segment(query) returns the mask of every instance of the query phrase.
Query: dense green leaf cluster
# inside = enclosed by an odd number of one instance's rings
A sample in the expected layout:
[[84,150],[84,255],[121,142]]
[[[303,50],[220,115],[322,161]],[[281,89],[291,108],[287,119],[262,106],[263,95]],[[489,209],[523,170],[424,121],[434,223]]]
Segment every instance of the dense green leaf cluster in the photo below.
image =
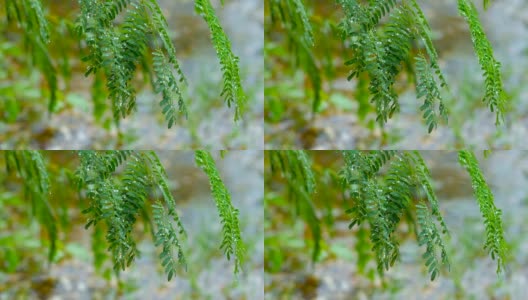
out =
[[[176,271],[176,265],[172,260],[172,253],[176,250],[179,264],[185,265],[185,261],[180,240],[185,237],[185,232],[176,212],[174,200],[168,189],[165,172],[154,152],[126,152],[110,151],[106,152],[80,151],[81,164],[78,171],[79,188],[85,190],[89,205],[82,213],[89,215],[86,227],[94,226],[103,221],[107,227],[106,241],[111,252],[114,265],[114,271],[118,272],[131,264],[139,252],[133,237],[133,227],[138,216],[147,213],[147,201],[153,188],[159,187],[166,206],[157,203],[152,205],[152,211],[155,223],[154,238],[157,246],[164,245],[160,257],[170,280]],[[114,176],[118,166],[123,168],[122,177]],[[178,228],[178,235],[176,235],[171,223],[171,219],[175,222]]]
[[[377,260],[378,269],[380,273],[392,266],[399,256],[399,246],[395,233],[403,215],[408,213],[411,207],[413,197],[417,194],[416,190],[422,190],[427,196],[416,204],[416,214],[419,227],[418,236],[418,245],[426,245],[426,250],[424,258],[431,274],[432,280],[438,275],[440,264],[437,259],[437,253],[440,249],[443,264],[449,265],[444,244],[437,227],[436,220],[440,224],[443,233],[447,234],[447,229],[439,210],[438,203],[432,187],[429,171],[420,154],[416,152],[374,151],[367,153],[356,151],[344,151],[345,165],[341,173],[345,189],[349,191],[353,203],[351,208],[347,210],[352,219],[350,228],[368,222],[370,229],[370,237]],[[387,169],[383,173],[379,171],[382,167]]]
[[[167,70],[166,64],[160,64],[160,55],[169,56],[169,60],[173,62],[178,74],[182,74],[175,57],[175,53],[172,43],[168,40],[167,25],[156,2],[124,0],[107,2],[96,0],[79,0],[81,13],[78,24],[78,31],[85,39],[90,52],[83,60],[89,64],[86,76],[101,70],[107,79],[106,85],[110,97],[116,122],[130,114],[136,107],[136,91],[132,82],[135,77],[137,67],[146,59],[150,41],[154,33],[159,33],[165,47],[165,53],[160,50],[154,53],[153,69],[158,83],[155,87],[156,92],[161,92],[163,96],[162,106],[166,103],[171,90],[179,91],[179,86],[171,70]],[[167,111],[165,107],[171,107],[167,104],[164,108],[164,114],[171,127],[175,119],[174,110]],[[123,23],[119,26],[115,26],[115,18],[121,14],[125,14]],[[161,85],[170,80],[170,90],[168,85]],[[184,102],[179,99],[181,106]]]
[[[418,244],[424,248],[422,258],[432,281],[440,274],[442,266],[449,268],[450,265],[444,239],[449,233],[442,216],[429,169],[420,153],[416,151],[362,151],[348,150],[343,152],[343,163],[339,171],[340,185],[338,194],[343,194],[347,214],[351,219],[349,229],[355,230],[362,245],[356,244],[356,249],[361,257],[358,260],[358,268],[363,272],[370,256],[364,247],[370,244],[380,275],[394,265],[400,256],[400,236],[397,228],[404,222],[415,231]],[[278,171],[286,180],[289,198],[297,202],[301,201],[310,207],[310,214],[304,218],[313,235],[314,243],[314,260],[316,260],[321,241],[321,225],[314,204],[317,180],[307,152],[303,151],[268,151],[270,166],[273,174]],[[480,205],[486,227],[486,238],[485,248],[489,250],[491,257],[498,260],[498,272],[504,268],[507,250],[502,226],[501,213],[493,203],[493,196],[482,175],[474,154],[468,151],[460,151],[460,164],[467,169],[472,178],[475,195]],[[332,201],[324,198],[325,202]]]
[[[343,38],[351,40],[350,47],[354,57],[345,63],[353,68],[348,80],[367,72],[370,81],[369,90],[372,96],[371,102],[375,104],[377,112],[377,120],[383,125],[399,108],[398,98],[395,87],[397,77],[403,69],[403,65],[407,64],[411,55],[411,41],[421,39],[424,43],[425,53],[416,54],[417,98],[425,97],[424,105],[421,107],[430,132],[436,127],[438,120],[435,111],[435,99],[439,101],[440,114],[447,120],[447,113],[442,103],[438,83],[445,87],[445,80],[438,66],[436,51],[432,43],[431,31],[427,21],[416,1],[404,1],[400,4],[396,1],[371,1],[367,4],[361,4],[356,1],[340,0],[339,3],[345,11],[345,17],[341,24],[343,31]],[[385,26],[377,26],[383,16],[388,16]]]

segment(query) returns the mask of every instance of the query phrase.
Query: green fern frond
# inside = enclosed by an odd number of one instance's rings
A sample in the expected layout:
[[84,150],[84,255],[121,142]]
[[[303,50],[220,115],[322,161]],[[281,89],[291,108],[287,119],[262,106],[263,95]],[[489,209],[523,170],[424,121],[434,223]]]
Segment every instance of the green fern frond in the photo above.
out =
[[[168,53],[169,61],[174,67],[181,83],[186,80],[175,57],[175,50],[167,32],[167,23],[156,2],[122,0],[115,2],[104,2],[84,0],[81,3],[81,18],[77,29],[83,34],[90,49],[90,54],[82,60],[91,63],[85,75],[96,73],[99,68],[103,68],[107,79],[107,87],[112,104],[115,122],[127,116],[135,109],[136,102],[135,98],[136,92],[132,85],[132,81],[135,77],[137,66],[144,63],[147,48],[149,48],[149,36],[152,31],[158,32]],[[176,94],[181,109],[183,110],[184,103],[177,82],[171,70],[165,62],[165,55],[160,49],[153,53],[153,62],[156,79],[154,86],[157,93],[162,93],[164,114],[171,128],[178,115],[172,105],[172,97]],[[114,30],[113,20],[124,11],[126,16],[118,31]]]
[[314,45],[314,39],[313,30],[310,22],[308,13],[304,4],[303,0],[270,0],[270,11],[272,22],[275,23],[280,21],[283,26],[287,27],[288,32],[295,32],[297,36],[301,36],[301,41],[310,46]]
[[[422,230],[419,236],[419,245],[427,245],[428,259],[431,251],[436,245],[443,249],[443,242],[432,218],[434,216],[440,224],[444,235],[448,232],[438,207],[438,202],[432,188],[430,174],[419,152],[373,151],[366,152],[358,151],[344,151],[344,166],[341,171],[344,190],[348,192],[352,201],[352,206],[345,211],[351,216],[350,228],[368,222],[370,230],[370,238],[377,262],[378,270],[380,274],[393,265],[399,256],[399,245],[395,237],[395,231],[403,215],[407,214],[416,188],[424,189],[431,207],[431,213],[423,200],[417,214]],[[437,263],[433,264],[427,259],[427,266],[431,268],[432,278],[436,277],[438,272]],[[447,255],[442,249],[442,261],[448,265]],[[387,168],[385,176],[381,174],[382,166]]]
[[[167,276],[169,282],[176,273],[178,264],[182,265],[187,269],[187,264],[184,255],[182,246],[179,241],[177,233],[171,225],[170,227],[170,220],[169,216],[165,211],[160,202],[152,205],[154,221],[157,227],[157,231],[155,233],[155,246],[162,246],[162,250],[159,256]],[[174,258],[174,249],[177,254],[177,262]]]
[[[399,109],[398,95],[394,88],[402,71],[406,71],[410,77],[409,83],[416,76],[417,99],[423,98],[423,104],[420,108],[426,122],[429,134],[437,127],[440,119],[447,120],[448,111],[442,100],[441,89],[448,89],[447,82],[439,66],[438,54],[433,43],[433,36],[429,23],[416,0],[397,1],[393,0],[371,0],[367,1],[349,0],[336,0],[344,14],[340,23],[343,45],[351,54],[345,65],[351,68],[348,79],[358,78],[361,87],[364,80],[368,80],[370,100],[376,110],[376,119],[382,127]],[[485,78],[485,93],[483,100],[492,112],[496,113],[496,125],[501,124],[507,107],[508,97],[504,90],[500,70],[500,63],[495,59],[491,45],[482,28],[475,6],[471,0],[458,0],[458,9],[469,25],[474,47]],[[308,25],[310,20],[305,13],[307,9],[302,2],[294,5],[292,0],[285,1],[269,0],[272,25],[279,19],[285,32],[289,46],[295,50],[296,61],[300,61],[308,76],[317,73],[317,63],[312,52],[303,41],[308,40],[312,41]],[[423,42],[418,46],[423,48],[414,59],[410,58],[416,39]],[[322,83],[318,77],[312,85],[317,98]],[[492,0],[483,0],[484,7],[488,8]],[[365,110],[365,102],[360,102],[360,113]],[[302,7],[298,11],[294,7]]]
[[[154,152],[140,153],[132,151],[106,151],[102,152],[86,151],[80,151],[81,165],[77,172],[81,188],[86,189],[86,196],[90,200],[88,208],[82,211],[90,217],[85,227],[96,226],[100,222],[104,222],[107,228],[106,241],[111,252],[116,273],[130,265],[139,252],[132,236],[133,227],[138,217],[144,213],[146,201],[152,188],[159,187],[167,208],[167,213],[160,203],[153,205],[154,222],[157,229],[153,232],[156,245],[163,245],[162,253],[160,258],[170,280],[174,276],[176,266],[168,256],[172,251],[172,246],[177,247],[178,261],[185,266],[185,261],[178,236],[185,238],[186,234],[182,224],[176,212],[175,202],[167,185],[166,173],[157,156]],[[117,167],[123,168],[122,176],[116,177]],[[177,228],[177,232],[173,227],[169,217],[175,221]]]
[[217,52],[223,74],[223,81],[224,85],[221,95],[224,96],[226,102],[229,107],[234,106],[235,108],[235,121],[240,119],[242,114],[246,110],[247,99],[241,83],[239,65],[239,58],[232,53],[230,41],[222,28],[216,15],[213,6],[209,0],[195,0],[195,9],[198,14],[202,16],[209,27],[213,44]]
[[[117,275],[129,266],[139,255],[134,229],[139,219],[143,219],[144,231],[150,231],[156,246],[161,248],[159,258],[169,281],[174,277],[179,266],[187,267],[184,251],[183,242],[187,235],[176,209],[176,203],[169,188],[167,174],[158,156],[152,151],[84,151],[77,151],[80,162],[74,176],[68,178],[76,182],[82,208],[81,213],[87,217],[85,229],[92,228],[91,245],[94,255],[94,268],[100,272],[109,256],[111,259],[114,271]],[[46,165],[40,153],[36,151],[5,151],[6,172],[15,172],[22,180],[26,199],[30,201],[31,213],[48,233],[49,241],[49,258],[50,262],[55,259],[58,235],[57,230],[58,224],[48,198],[52,193]],[[196,164],[205,171],[210,180],[212,193],[218,209],[222,226],[222,242],[220,247],[229,259],[233,256],[235,261],[235,274],[241,271],[245,256],[245,248],[241,236],[239,221],[239,211],[231,204],[231,196],[221,180],[215,164],[210,154],[199,150],[196,154]],[[109,279],[110,269],[104,269],[104,276]],[[159,199],[149,202],[160,194]]]
[[157,185],[162,193],[163,197],[165,203],[168,208],[168,215],[171,216],[176,223],[178,229],[178,233],[185,237],[188,236],[179,217],[176,210],[176,203],[172,195],[168,186],[167,179],[167,175],[165,170],[160,161],[158,156],[152,150],[146,154],[148,160],[150,161],[150,165],[152,172],[152,183]]
[[112,50],[118,50],[113,53],[112,65],[108,72],[108,81],[107,85],[110,98],[113,99],[114,111],[121,111],[121,116],[116,116],[117,119],[121,117],[124,118],[134,110],[136,105],[135,90],[132,86],[132,81],[135,76],[136,70],[136,66],[141,62],[148,44],[148,34],[150,30],[147,25],[148,21],[148,17],[143,8],[133,3],[128,10],[121,28],[119,36],[119,43],[112,46]]
[[[169,282],[176,272],[178,264],[187,269],[187,265],[180,238],[186,238],[187,234],[177,213],[175,201],[169,189],[167,182],[167,175],[157,155],[152,151],[144,155],[150,162],[152,172],[150,180],[159,187],[162,194],[167,211],[163,207],[159,201],[152,205],[153,211],[153,219],[158,231],[154,231],[155,246],[162,246],[162,250],[159,257],[167,275]],[[175,221],[177,230],[172,226],[171,221]],[[174,252],[176,252],[177,262],[174,258]]]
[[368,161],[371,167],[369,171],[370,174],[374,174],[377,172],[387,163],[394,157],[397,155],[397,151],[391,150],[382,150],[378,151],[373,151],[368,154]]
[[297,45],[296,49],[297,53],[298,63],[304,70],[308,77],[312,86],[314,93],[312,107],[312,112],[317,112],[321,104],[322,84],[322,78],[320,74],[320,69],[317,64],[312,50],[308,44],[303,41],[299,41],[299,36],[291,36],[291,40]]
[[350,191],[350,196],[354,201],[354,205],[345,212],[350,215],[351,221],[348,229],[350,229],[357,225],[360,225],[366,218],[367,212],[365,202],[363,201],[361,185],[362,180],[367,179],[372,176],[371,172],[372,165],[378,169],[382,166],[377,167],[376,163],[371,165],[366,156],[362,152],[355,150],[350,150],[346,151],[343,151],[344,162],[344,166],[341,171],[341,175],[343,188]]
[[473,2],[469,0],[458,0],[458,8],[461,14],[466,20],[469,26],[475,51],[485,77],[485,95],[482,100],[488,105],[490,110],[496,114],[496,125],[503,123],[503,114],[505,114],[507,97],[504,91],[501,72],[501,63],[495,59],[491,43],[488,40],[479,20],[478,12]]
[[424,102],[420,109],[423,113],[423,117],[428,127],[428,131],[430,134],[434,128],[435,130],[441,116],[447,122],[447,109],[446,109],[441,95],[433,75],[434,73],[429,64],[423,55],[418,55],[416,58],[416,72],[417,82],[416,87],[417,99],[424,98]]
[[342,171],[344,185],[346,189],[350,188],[351,197],[354,202],[354,206],[346,211],[352,218],[349,229],[366,221],[371,225],[370,236],[373,245],[372,249],[375,253],[379,273],[382,273],[389,265],[397,255],[397,248],[391,240],[388,220],[383,216],[386,212],[385,207],[386,199],[381,188],[373,177],[378,169],[378,163],[369,161],[369,156],[359,151],[343,151],[345,161],[345,165]]
[[486,231],[486,240],[484,248],[487,249],[492,258],[497,260],[497,273],[501,272],[504,268],[507,259],[506,255],[507,251],[507,244],[504,238],[504,231],[502,221],[502,211],[495,206],[493,194],[480,170],[477,159],[472,151],[459,151],[459,162],[467,171],[471,178],[475,196],[477,199],[484,222]]
[[[412,30],[415,21],[408,6],[404,5],[392,9],[388,23],[384,30],[379,31],[372,27],[370,22],[374,22],[389,12],[391,6],[389,2],[383,4],[376,2],[370,13],[368,9],[358,9],[358,3],[352,5],[346,1],[340,1],[345,11],[346,21],[342,26],[344,34],[352,36],[350,49],[354,52],[354,57],[344,64],[353,68],[347,80],[357,77],[366,72],[369,76],[370,80],[369,90],[372,96],[371,102],[375,104],[377,115],[376,120],[382,124],[386,123],[393,113],[399,110],[399,104],[394,87],[396,76],[400,73],[402,62],[408,59],[412,40],[415,36]],[[358,31],[358,26],[363,29]]]
[[231,196],[220,177],[219,173],[214,160],[209,152],[198,150],[195,153],[195,162],[204,172],[209,178],[212,194],[217,206],[220,218],[223,225],[223,239],[220,247],[224,252],[227,258],[230,259],[233,255],[235,259],[235,274],[240,271],[245,258],[245,247],[241,236],[239,222],[239,211],[231,204]]
[[[409,183],[400,171],[397,176],[392,175],[395,170],[402,171],[398,168],[393,168],[393,163],[388,174],[388,182],[396,185],[386,190],[378,181],[376,175],[384,165],[389,164],[392,158],[398,155],[395,151],[374,151],[367,153],[359,151],[343,151],[344,161],[344,166],[341,171],[344,189],[350,192],[353,203],[352,207],[345,211],[351,216],[350,228],[368,221],[370,228],[370,239],[372,243],[372,249],[375,253],[379,273],[381,274],[394,264],[399,255],[399,247],[393,236],[402,211],[408,206],[409,195],[405,195],[397,189],[401,183],[405,184]],[[401,157],[395,161],[398,167],[406,167]]]
[[306,41],[309,45],[313,45],[314,44],[314,40],[312,27],[309,20],[308,15],[304,6],[304,4],[302,0],[294,0],[290,3],[293,4],[294,10],[297,13],[298,19],[301,22],[296,22],[296,24],[302,24],[300,30],[305,33],[304,34],[303,36]]
[[6,165],[6,169],[8,173],[15,171],[23,180],[25,194],[31,202],[32,214],[46,230],[50,240],[48,259],[50,262],[54,260],[56,253],[56,245],[58,237],[57,228],[57,221],[53,210],[49,202],[48,197],[50,193],[50,182],[44,160],[38,151],[31,151],[5,151]]
[[[93,73],[98,74],[99,69],[103,70],[115,122],[130,115],[136,106],[136,90],[132,83],[140,66],[147,76],[151,75],[149,68],[150,58],[146,50],[153,48],[152,54],[153,74],[156,77],[152,80],[154,91],[162,96],[160,104],[169,128],[173,126],[180,114],[188,116],[181,90],[180,84],[186,85],[187,81],[176,57],[176,51],[168,32],[168,23],[159,5],[156,0],[114,0],[110,1],[92,0],[80,0],[81,12],[77,27],[79,33],[84,37],[90,53],[82,60],[88,63],[87,76]],[[239,58],[233,54],[230,42],[223,30],[209,0],[197,0],[195,4],[196,10],[203,17],[210,28],[213,44],[217,52],[223,75],[223,88],[221,93],[229,107],[235,106],[235,120],[240,119],[246,107],[247,98],[242,87],[239,66]],[[116,24],[116,18],[123,16],[122,24]],[[175,97],[178,103],[178,110],[174,104]],[[160,37],[152,41],[152,35]]]
[[130,222],[130,215],[124,204],[124,199],[121,193],[119,184],[111,175],[116,166],[115,161],[119,162],[119,152],[95,152],[83,151],[79,153],[81,161],[81,168],[77,174],[87,177],[79,179],[79,182],[84,183],[89,201],[89,206],[82,212],[90,217],[85,227],[96,226],[99,222],[103,222],[107,225],[106,239],[109,246],[108,249],[111,251],[114,264],[114,271],[117,273],[131,264],[138,252],[137,248],[134,241],[131,236],[132,228],[134,224]]
[[103,2],[104,8],[104,14],[106,19],[110,21],[113,20],[122,12],[127,8],[127,6],[133,2],[133,0],[115,0],[113,1],[109,1]]
[[[395,7],[398,1],[396,0],[369,0],[367,10],[368,11],[367,15],[369,16],[367,20],[361,25],[365,30],[369,30],[378,24],[383,17],[389,14],[391,10]],[[354,2],[356,1],[351,1]]]
[[295,30],[303,33],[302,37],[308,45],[314,45],[314,39],[312,27],[304,4],[302,0],[293,0],[291,1],[283,1],[285,6],[287,6],[286,10],[287,9],[291,11],[289,16],[291,21],[292,21],[291,25],[295,27],[300,27]]
[[417,34],[422,40],[424,44],[425,49],[429,59],[429,65],[432,70],[436,75],[440,82],[440,87],[447,88],[447,83],[445,78],[439,66],[438,59],[438,54],[433,44],[432,31],[428,21],[425,16],[419,5],[417,4],[416,0],[411,0],[410,4],[412,11],[417,22],[416,27]]
[[[421,246],[426,245],[426,250],[423,256],[428,271],[431,275],[430,279],[432,281],[439,275],[440,269],[440,265],[443,264],[449,266],[448,256],[443,242],[434,222],[433,217],[424,201],[422,201],[416,205],[417,222],[420,228],[418,235],[418,244]],[[438,258],[438,252],[440,252],[441,261]]]
[[389,223],[389,231],[391,234],[396,230],[397,226],[400,222],[402,216],[410,205],[413,194],[412,193],[414,186],[413,173],[413,169],[410,165],[411,158],[407,153],[395,155],[395,160],[390,162],[390,166],[385,177],[386,187],[384,188],[386,197],[386,217]]
[[[163,98],[160,104],[163,113],[168,124],[168,128],[171,128],[180,113],[187,117],[187,109],[180,89],[177,81],[167,64],[165,57],[161,50],[158,50],[153,53],[153,69],[156,76],[156,81],[154,84],[156,93],[161,93]],[[174,98],[178,98],[178,109],[174,103]]]
[[438,200],[432,186],[432,180],[430,172],[424,160],[418,151],[414,151],[412,156],[415,166],[415,170],[417,179],[417,183],[422,187],[422,189],[426,194],[429,204],[431,207],[431,213],[441,225],[443,235],[444,234],[448,234],[449,232],[441,214],[439,207]]
[[187,81],[176,57],[176,51],[167,31],[168,24],[164,15],[156,0],[148,0],[148,2],[143,2],[149,9],[151,13],[155,31],[157,32],[161,40],[166,51],[168,56],[168,60],[172,65],[178,75],[178,81],[181,83],[187,84]]
[[392,266],[399,255],[398,247],[391,238],[391,226],[386,217],[387,212],[387,196],[381,188],[372,179],[366,182],[365,188],[362,192],[363,201],[365,202],[366,218],[370,225],[371,239],[373,246],[372,250],[375,252],[377,260],[378,270],[380,273]]

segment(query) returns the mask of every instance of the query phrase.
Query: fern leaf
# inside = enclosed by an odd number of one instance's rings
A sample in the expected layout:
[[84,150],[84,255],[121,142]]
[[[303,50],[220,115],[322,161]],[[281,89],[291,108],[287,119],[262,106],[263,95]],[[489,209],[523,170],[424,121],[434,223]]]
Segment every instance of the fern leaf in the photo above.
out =
[[[353,202],[352,206],[346,211],[352,219],[349,228],[368,221],[370,230],[370,238],[377,262],[378,270],[380,274],[393,265],[399,256],[399,245],[394,234],[403,215],[408,215],[414,192],[418,188],[422,188],[425,192],[431,207],[431,213],[423,200],[418,209],[418,216],[422,230],[419,236],[419,245],[427,245],[427,264],[433,279],[438,275],[438,263],[431,258],[438,247],[442,253],[442,262],[448,266],[447,256],[439,233],[434,222],[431,218],[435,217],[440,224],[443,233],[448,233],[447,228],[440,213],[437,200],[432,188],[430,174],[422,158],[418,152],[374,151],[365,152],[359,151],[344,151],[344,166],[341,172],[344,190],[348,192]],[[387,170],[382,173],[381,168],[385,166]]]
[[[153,52],[153,63],[156,79],[153,83],[155,91],[162,94],[161,106],[170,129],[176,120],[178,112],[173,103],[173,99],[177,97],[180,112],[186,114],[186,110],[178,83],[187,83],[176,58],[176,53],[167,31],[167,22],[155,0],[143,1],[121,0],[102,2],[95,0],[80,0],[81,14],[78,25],[78,30],[84,37],[91,53],[82,59],[90,64],[85,75],[96,73],[102,68],[107,79],[106,85],[109,92],[109,97],[112,101],[112,107],[115,123],[129,115],[136,107],[136,91],[132,84],[138,65],[145,65],[147,49],[151,46],[149,36],[152,32],[157,33],[160,37],[167,55],[160,49]],[[120,13],[124,13],[124,21],[116,31],[113,22]],[[170,67],[166,62],[166,55],[169,62],[175,69],[177,76],[174,75]]]
[[291,181],[292,185],[298,185],[309,194],[313,194],[316,188],[315,183],[315,177],[312,171],[312,164],[306,152],[301,150],[286,150],[282,151],[277,151],[269,152],[271,157],[270,158],[271,167],[273,172],[279,172]]
[[459,151],[459,162],[467,171],[471,178],[475,196],[477,199],[482,216],[484,220],[486,232],[486,240],[484,248],[487,249],[492,258],[497,260],[497,272],[500,273],[504,268],[507,256],[507,244],[504,238],[504,232],[501,215],[502,215],[502,211],[495,206],[493,194],[480,170],[477,159],[472,151]]
[[[162,205],[159,202],[152,205],[154,222],[156,224],[157,230],[155,233],[155,246],[162,246],[162,251],[159,256],[163,267],[167,276],[169,282],[176,273],[178,264],[182,265],[187,269],[187,264],[184,255],[182,245],[181,245],[176,232],[170,224],[169,215],[166,214]],[[174,258],[174,252],[173,247],[177,254],[177,262]]]
[[[173,245],[176,249],[179,263],[185,265],[185,261],[179,240],[179,236],[186,237],[185,231],[177,213],[175,203],[168,187],[166,173],[157,156],[154,152],[139,153],[134,151],[106,151],[102,152],[88,151],[80,151],[81,164],[77,174],[80,187],[87,190],[86,195],[90,202],[89,207],[82,211],[90,217],[85,227],[95,226],[97,231],[98,222],[104,222],[108,228],[105,236],[114,264],[114,269],[116,273],[130,265],[139,252],[132,236],[133,228],[139,216],[145,213],[145,204],[152,187],[156,186],[160,188],[167,210],[159,202],[153,205],[153,211],[156,230],[153,229],[153,235],[157,246],[163,245],[160,259],[170,280],[175,274],[176,264],[172,257]],[[122,176],[116,177],[116,171],[118,167],[122,168]],[[173,227],[170,218],[176,223],[177,231]]]
[[413,152],[412,158],[415,164],[415,169],[417,177],[417,183],[420,184],[422,188],[425,192],[429,203],[431,207],[431,213],[437,220],[440,224],[442,229],[442,234],[448,234],[449,232],[441,214],[439,207],[438,200],[432,186],[432,180],[430,172],[424,160],[420,154],[416,151]]
[[[344,64],[353,68],[348,78],[350,80],[365,72],[369,75],[371,81],[369,86],[369,90],[372,96],[371,102],[375,104],[377,115],[376,120],[382,124],[386,123],[393,113],[399,110],[399,104],[397,100],[397,95],[393,87],[397,76],[401,70],[401,64],[408,58],[410,50],[410,42],[414,36],[412,29],[414,22],[410,8],[406,6],[394,7],[391,13],[389,22],[384,31],[375,31],[371,24],[383,15],[389,12],[390,3],[383,4],[376,1],[375,7],[370,15],[368,9],[358,9],[358,3],[352,4],[348,3],[344,4],[345,14],[352,24],[343,24],[344,34],[353,36],[350,49],[354,52],[355,56]],[[361,26],[362,30],[358,31],[356,26]]]
[[239,65],[239,58],[233,54],[230,42],[222,28],[216,15],[213,7],[209,0],[195,0],[195,11],[202,16],[210,29],[213,44],[217,52],[223,74],[223,81],[224,85],[221,95],[224,96],[226,102],[229,107],[235,106],[235,121],[241,119],[241,114],[245,111],[247,99],[241,84]]
[[[156,75],[155,90],[156,93],[161,93],[163,98],[160,104],[163,113],[168,123],[168,128],[171,128],[176,121],[179,113],[187,117],[187,109],[182,94],[175,77],[171,71],[167,66],[165,58],[161,50],[153,51],[153,68]],[[174,103],[173,98],[178,98],[178,110]]]
[[501,71],[501,63],[495,59],[491,44],[487,38],[478,17],[478,12],[473,2],[466,0],[458,0],[458,8],[461,14],[466,20],[469,26],[475,51],[485,77],[485,95],[483,99],[491,111],[496,113],[496,125],[503,123],[503,114],[505,113],[507,97],[503,89],[503,85]]
[[420,7],[417,3],[416,0],[412,0],[410,4],[415,19],[417,20],[416,29],[420,38],[421,38],[424,43],[425,48],[430,62],[430,67],[438,77],[440,83],[440,87],[444,88],[448,86],[445,78],[439,66],[438,61],[438,54],[433,44],[432,39],[432,31],[430,26],[423,12]]
[[[416,57],[416,69],[417,83],[416,88],[417,94],[417,98],[424,98],[424,102],[420,109],[423,113],[423,117],[428,127],[428,132],[431,133],[437,126],[440,117],[447,121],[447,110],[444,105],[442,97],[433,76],[433,71],[426,60],[421,54]],[[438,110],[437,107],[437,102],[438,104]]]
[[108,243],[108,249],[111,251],[114,264],[113,270],[117,273],[129,266],[136,256],[138,251],[134,241],[131,236],[132,228],[134,224],[131,220],[135,220],[133,216],[134,212],[127,210],[130,208],[125,206],[125,200],[117,182],[110,176],[117,166],[116,163],[122,161],[123,156],[118,151],[98,152],[90,152],[82,151],[79,153],[81,160],[81,169],[77,171],[78,176],[87,176],[78,180],[79,182],[84,183],[87,189],[87,197],[90,201],[89,207],[82,212],[90,216],[85,227],[96,226],[99,222],[104,221],[108,229],[105,236]]
[[387,196],[377,184],[374,179],[370,179],[366,183],[362,192],[363,201],[365,202],[366,213],[366,217],[371,227],[371,240],[373,244],[373,250],[376,254],[378,270],[382,274],[384,269],[387,270],[394,262],[399,255],[398,247],[391,238],[391,227],[386,216],[387,212]]
[[[369,153],[364,153],[360,151],[343,151],[345,163],[341,172],[345,190],[349,190],[353,203],[352,207],[346,210],[352,219],[349,228],[368,222],[370,226],[370,239],[372,243],[372,249],[375,253],[379,273],[381,274],[394,264],[399,255],[398,245],[392,235],[399,220],[399,215],[408,205],[408,196],[400,194],[398,190],[394,190],[397,186],[387,190],[378,181],[376,176],[382,166],[386,165],[396,155],[396,151],[373,151]],[[389,170],[390,183],[406,183],[404,174],[399,174],[399,179],[393,176]],[[398,166],[405,166],[403,163]]]
[[158,156],[153,151],[149,151],[147,155],[151,165],[152,171],[152,181],[158,186],[162,193],[163,197],[165,203],[168,208],[168,215],[172,217],[176,224],[178,228],[178,233],[184,236],[188,235],[187,234],[176,211],[176,206],[175,201],[172,195],[168,186],[167,180],[167,176],[166,172],[161,163]]
[[167,21],[160,8],[156,0],[149,0],[148,2],[144,2],[149,9],[152,15],[152,20],[154,24],[155,28],[159,35],[161,39],[165,49],[168,55],[168,60],[172,65],[176,71],[178,75],[178,81],[187,85],[187,81],[176,57],[176,51],[167,31],[168,25]]
[[205,173],[209,178],[212,194],[217,206],[220,218],[223,225],[223,239],[220,247],[224,252],[227,258],[230,259],[233,255],[235,259],[235,273],[239,272],[244,261],[245,255],[245,248],[241,236],[239,222],[239,211],[232,205],[230,195],[222,180],[221,179],[215,163],[210,153],[199,150],[195,152],[195,159],[196,163]]
[[412,156],[407,153],[395,155],[395,159],[390,162],[390,166],[384,179],[386,183],[384,188],[386,196],[386,217],[389,222],[389,231],[392,235],[397,228],[402,216],[408,209],[410,205],[416,183],[414,176],[414,169],[412,163]]
[[[146,185],[157,185],[161,191],[166,208],[158,201],[152,205],[154,223],[156,227],[154,231],[155,246],[162,246],[162,250],[159,256],[161,263],[165,270],[169,282],[177,271],[178,264],[187,269],[187,265],[180,239],[186,238],[187,234],[176,210],[176,205],[167,183],[167,174],[158,157],[153,150],[142,154],[141,157],[136,159],[136,162],[147,162],[150,167],[150,172],[141,176],[140,173],[134,172],[139,175],[134,177],[131,173],[130,180],[137,180]],[[132,184],[130,192],[134,194],[136,190]],[[144,169],[145,164],[140,163],[138,166]],[[176,228],[172,225],[171,221],[176,222]],[[176,253],[177,260],[174,259],[174,253]]]
[[366,30],[370,30],[380,22],[381,18],[390,13],[391,9],[393,9],[397,3],[397,0],[370,0],[367,8],[369,17],[361,26]]
[[[440,265],[443,264],[449,266],[448,256],[444,244],[433,220],[433,218],[426,204],[423,201],[416,205],[417,222],[420,228],[418,235],[418,244],[421,246],[426,245],[426,250],[423,256],[427,268],[431,276],[430,278],[432,282],[439,274],[440,270]],[[440,252],[441,261],[438,257],[438,252]]]

